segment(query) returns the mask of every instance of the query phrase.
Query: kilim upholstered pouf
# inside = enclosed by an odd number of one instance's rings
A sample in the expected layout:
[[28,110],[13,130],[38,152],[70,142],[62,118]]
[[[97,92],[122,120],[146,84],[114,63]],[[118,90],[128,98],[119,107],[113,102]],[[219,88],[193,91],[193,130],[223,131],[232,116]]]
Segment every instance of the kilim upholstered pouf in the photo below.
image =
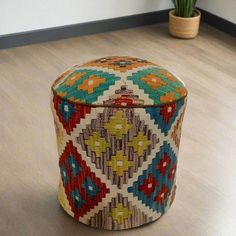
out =
[[183,83],[179,80],[174,75],[158,65],[142,59],[127,57],[108,57],[92,61],[80,66],[75,66],[63,73],[55,82],[52,87],[52,109],[55,122],[59,154],[60,178],[58,197],[60,203],[64,210],[79,222],[102,229],[116,230],[132,228],[151,222],[161,217],[171,205],[175,195],[175,178],[178,150],[180,141],[181,127],[185,109],[187,92]]

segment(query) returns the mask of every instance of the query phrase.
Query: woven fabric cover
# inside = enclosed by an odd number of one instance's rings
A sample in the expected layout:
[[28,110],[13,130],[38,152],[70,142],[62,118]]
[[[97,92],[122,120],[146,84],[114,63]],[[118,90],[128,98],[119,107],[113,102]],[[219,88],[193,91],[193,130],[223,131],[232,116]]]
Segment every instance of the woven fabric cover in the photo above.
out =
[[181,129],[186,103],[187,92],[184,84],[171,73],[160,66],[142,59],[129,57],[107,57],[92,61],[82,65],[77,65],[66,71],[56,80],[52,87],[52,98],[51,102],[56,130],[59,157],[60,179],[58,198],[60,203],[67,213],[82,223],[101,229],[118,230],[136,227],[153,221],[161,217],[172,204],[175,194],[175,190],[177,158],[181,133]]

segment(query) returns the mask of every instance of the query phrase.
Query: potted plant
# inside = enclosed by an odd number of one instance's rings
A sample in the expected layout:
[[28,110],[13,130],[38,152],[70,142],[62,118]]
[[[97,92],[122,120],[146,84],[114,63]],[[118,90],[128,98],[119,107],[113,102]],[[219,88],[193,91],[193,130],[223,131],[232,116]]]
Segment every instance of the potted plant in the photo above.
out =
[[196,2],[198,0],[172,0],[172,1],[174,5],[175,9],[170,11],[169,14],[169,31],[171,35],[179,38],[183,38],[187,39],[194,38],[198,34],[201,14],[200,11],[195,8]]

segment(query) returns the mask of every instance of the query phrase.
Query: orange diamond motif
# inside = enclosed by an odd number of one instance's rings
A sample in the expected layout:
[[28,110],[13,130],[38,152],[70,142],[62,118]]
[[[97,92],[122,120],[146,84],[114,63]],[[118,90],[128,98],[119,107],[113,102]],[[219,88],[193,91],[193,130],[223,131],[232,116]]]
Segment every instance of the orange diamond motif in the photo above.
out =
[[94,75],[89,76],[87,79],[84,80],[82,84],[77,87],[78,90],[82,90],[87,92],[89,94],[93,93],[95,88],[99,86],[101,84],[105,82],[105,79]]
[[80,72],[76,74],[75,74],[67,79],[65,82],[65,85],[69,86],[73,86],[85,73]]
[[144,77],[140,79],[144,81],[145,81],[153,90],[155,90],[159,87],[167,84],[157,76],[152,74],[149,74]]

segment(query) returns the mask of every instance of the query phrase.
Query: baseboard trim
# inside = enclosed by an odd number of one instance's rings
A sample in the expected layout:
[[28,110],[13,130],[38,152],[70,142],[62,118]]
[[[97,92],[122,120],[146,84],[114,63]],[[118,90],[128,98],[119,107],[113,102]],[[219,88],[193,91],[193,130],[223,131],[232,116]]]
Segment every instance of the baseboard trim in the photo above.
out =
[[201,12],[201,20],[205,23],[228,34],[234,37],[236,37],[236,24],[233,23],[222,18],[211,13],[200,8],[199,9]]
[[[160,23],[168,21],[168,13],[170,9],[165,10],[147,13],[115,18],[97,21],[83,23],[63,26],[44,29],[30,31],[26,32],[16,33],[5,35],[0,36],[0,49],[3,49],[21,46],[45,42],[63,39],[92,34],[100,33],[124,29],[141,26]],[[236,37],[236,26],[235,24],[202,9],[198,9],[202,12],[202,21],[224,32],[229,34],[234,37]]]
[[21,46],[38,43],[63,39],[80,36],[99,33],[124,29],[141,26],[160,23],[167,22],[168,18],[168,14],[169,10],[165,10],[153,12],[121,17],[103,20],[84,23],[70,25],[51,28],[45,29],[35,30],[26,32],[9,34],[0,36],[0,49],[4,49],[14,47]]

